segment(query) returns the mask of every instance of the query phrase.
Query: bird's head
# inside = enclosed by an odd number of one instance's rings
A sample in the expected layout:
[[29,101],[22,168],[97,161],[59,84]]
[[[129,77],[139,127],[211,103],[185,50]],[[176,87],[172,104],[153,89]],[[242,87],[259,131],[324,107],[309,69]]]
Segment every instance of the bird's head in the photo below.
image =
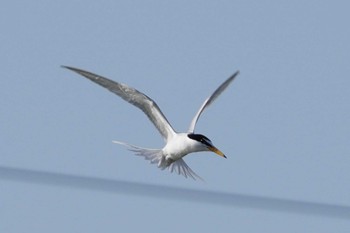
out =
[[189,138],[198,142],[201,147],[202,150],[205,151],[211,151],[222,157],[226,158],[226,157],[223,152],[222,152],[217,148],[213,145],[210,139],[203,135],[199,134],[198,134],[191,133],[187,135],[188,137]]

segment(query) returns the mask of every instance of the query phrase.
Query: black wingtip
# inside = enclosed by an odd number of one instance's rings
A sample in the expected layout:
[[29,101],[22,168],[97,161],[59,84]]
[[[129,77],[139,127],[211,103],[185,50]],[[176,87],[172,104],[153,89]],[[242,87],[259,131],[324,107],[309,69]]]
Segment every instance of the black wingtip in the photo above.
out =
[[62,65],[59,67],[71,70],[74,70],[74,68],[69,66]]
[[88,73],[89,72],[80,69],[69,66],[61,65],[61,67],[77,73],[81,75],[85,76],[84,73]]
[[234,78],[241,73],[240,72],[239,70],[238,70],[230,77]]

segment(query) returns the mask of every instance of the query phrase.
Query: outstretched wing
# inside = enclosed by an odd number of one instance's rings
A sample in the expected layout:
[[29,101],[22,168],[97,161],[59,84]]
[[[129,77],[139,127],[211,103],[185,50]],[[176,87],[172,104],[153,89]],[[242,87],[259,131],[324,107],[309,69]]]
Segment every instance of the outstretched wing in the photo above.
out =
[[239,71],[237,71],[231,76],[216,89],[213,94],[206,99],[202,105],[199,110],[194,117],[192,121],[188,130],[188,133],[194,133],[194,130],[197,122],[201,114],[204,110],[206,108],[224,91],[239,73]]
[[156,103],[150,98],[144,94],[135,89],[128,86],[111,80],[84,70],[66,66],[61,66],[79,74],[100,85],[105,88],[114,93],[126,101],[142,110],[147,116],[150,120],[155,126],[166,141],[167,141],[174,136],[175,132],[170,124]]

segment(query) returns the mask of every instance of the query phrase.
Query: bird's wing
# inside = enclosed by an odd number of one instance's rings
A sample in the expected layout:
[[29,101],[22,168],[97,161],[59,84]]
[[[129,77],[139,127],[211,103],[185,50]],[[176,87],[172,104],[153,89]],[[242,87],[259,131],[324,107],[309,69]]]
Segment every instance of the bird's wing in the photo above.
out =
[[197,122],[201,114],[204,110],[207,107],[224,91],[239,73],[239,71],[237,71],[231,76],[216,89],[213,94],[206,99],[202,105],[199,110],[194,117],[192,121],[188,130],[189,133],[193,133]]
[[175,133],[172,127],[156,103],[150,98],[144,94],[135,89],[128,86],[111,80],[84,70],[66,66],[61,66],[79,74],[100,85],[105,88],[114,93],[126,101],[142,110],[147,116],[150,120],[155,126],[166,141],[170,139]]

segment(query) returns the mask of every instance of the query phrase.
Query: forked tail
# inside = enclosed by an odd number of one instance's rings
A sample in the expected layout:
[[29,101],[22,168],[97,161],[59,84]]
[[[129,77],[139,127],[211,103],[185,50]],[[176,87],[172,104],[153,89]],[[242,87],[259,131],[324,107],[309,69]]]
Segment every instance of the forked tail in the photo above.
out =
[[195,180],[199,179],[203,181],[203,179],[194,172],[185,162],[182,158],[177,160],[173,162],[169,165],[166,160],[166,158],[163,153],[162,149],[152,149],[139,147],[134,145],[123,142],[117,141],[113,141],[113,143],[119,144],[127,147],[129,151],[133,151],[137,156],[142,156],[147,160],[149,160],[151,164],[157,164],[158,167],[163,170],[167,168],[171,172],[176,172],[180,175],[182,175],[186,177],[190,177]]
[[113,143],[119,144],[127,147],[128,149],[129,150],[134,152],[136,154],[134,155],[142,156],[147,160],[149,160],[151,164],[157,164],[158,167],[162,169],[164,169],[166,168],[164,160],[165,159],[162,153],[162,150],[160,149],[155,149],[143,148],[130,144],[123,142],[117,141],[113,141]]

